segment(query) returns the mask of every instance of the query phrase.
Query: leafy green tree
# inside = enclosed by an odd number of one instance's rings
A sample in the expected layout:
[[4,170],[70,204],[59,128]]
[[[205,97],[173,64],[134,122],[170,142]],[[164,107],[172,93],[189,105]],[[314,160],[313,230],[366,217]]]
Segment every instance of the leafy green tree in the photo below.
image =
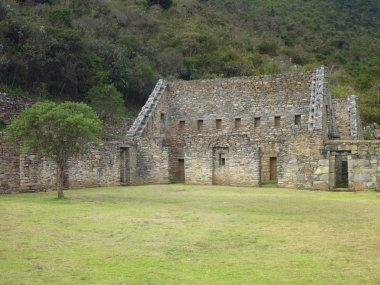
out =
[[64,178],[65,167],[68,157],[81,153],[89,142],[97,142],[99,136],[101,131],[101,123],[95,112],[88,106],[82,103],[68,102],[57,104],[50,102],[45,102],[36,104],[22,112],[6,129],[6,140],[12,142],[17,143],[21,153],[29,153],[33,152],[42,156],[48,156],[53,158],[57,165],[57,171],[56,173],[58,198],[63,198]]
[[122,115],[126,113],[126,109],[124,104],[123,95],[116,88],[113,84],[99,84],[92,87],[86,94],[86,98],[89,102],[90,106],[102,117],[117,115]]

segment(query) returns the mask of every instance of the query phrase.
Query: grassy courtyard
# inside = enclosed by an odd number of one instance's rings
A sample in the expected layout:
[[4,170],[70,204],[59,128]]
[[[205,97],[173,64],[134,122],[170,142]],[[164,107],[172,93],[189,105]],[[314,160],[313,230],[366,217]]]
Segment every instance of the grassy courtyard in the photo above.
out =
[[345,193],[317,192],[281,189],[204,186],[176,185],[101,188],[66,191],[67,200],[57,200],[54,192],[47,193],[0,196],[0,284],[324,284],[380,284],[380,201],[375,192]]

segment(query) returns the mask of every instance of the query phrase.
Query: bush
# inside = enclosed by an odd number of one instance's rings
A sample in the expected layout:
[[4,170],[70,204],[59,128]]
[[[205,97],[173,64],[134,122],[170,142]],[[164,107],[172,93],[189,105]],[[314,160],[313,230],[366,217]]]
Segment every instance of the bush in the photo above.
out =
[[159,5],[164,9],[169,9],[172,5],[173,4],[172,0],[147,0],[148,5],[150,6],[155,5]]
[[101,116],[104,117],[120,116],[126,114],[126,110],[123,99],[123,95],[119,92],[113,84],[99,84],[92,87],[86,94],[86,98],[89,102],[90,106]]
[[277,55],[278,46],[277,45],[275,42],[263,42],[258,46],[258,50],[261,54],[265,54],[272,55],[272,56]]

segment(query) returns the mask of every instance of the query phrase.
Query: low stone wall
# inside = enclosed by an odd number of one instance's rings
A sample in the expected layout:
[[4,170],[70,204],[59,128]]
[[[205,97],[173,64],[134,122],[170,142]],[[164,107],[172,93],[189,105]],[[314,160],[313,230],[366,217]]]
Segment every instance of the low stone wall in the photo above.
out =
[[[65,187],[70,188],[75,188],[120,185],[120,143],[110,140],[114,137],[119,137],[121,132],[125,133],[127,129],[132,123],[130,119],[120,120],[107,120],[104,125],[104,132],[109,135],[105,138],[109,141],[103,143],[99,148],[92,148],[83,154],[69,159],[66,170],[65,177]],[[51,158],[39,157],[33,154],[17,155],[15,147],[10,144],[5,143],[3,139],[4,133],[0,132],[0,193],[27,192],[38,192],[56,189],[56,172],[57,168],[55,163]],[[0,122],[8,124],[22,112],[26,108],[37,102],[33,99],[4,93],[0,93]]]
[[68,181],[67,188],[78,188],[102,186],[111,186],[120,185],[120,155],[119,151],[120,147],[120,143],[116,142],[103,143],[99,148],[92,149],[85,153],[69,159],[68,163],[67,172]]
[[[5,144],[0,140],[0,164],[1,168],[0,177],[1,184],[0,193],[25,192],[38,192],[51,190],[55,190],[57,185],[56,176],[57,167],[55,162],[50,158],[45,157],[41,158],[33,154],[24,154],[19,156],[11,145]],[[65,188],[78,188],[102,186],[111,186],[120,185],[120,156],[119,152],[120,144],[113,142],[108,142],[98,148],[93,148],[81,155],[69,159],[66,167],[65,178]]]

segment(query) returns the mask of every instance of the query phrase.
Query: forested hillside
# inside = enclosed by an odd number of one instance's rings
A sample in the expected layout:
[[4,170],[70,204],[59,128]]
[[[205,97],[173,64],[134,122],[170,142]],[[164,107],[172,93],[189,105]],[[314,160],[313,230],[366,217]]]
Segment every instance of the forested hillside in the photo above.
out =
[[89,93],[113,87],[122,94],[127,106],[142,105],[159,77],[189,79],[269,74],[294,70],[307,70],[322,64],[330,67],[330,77],[332,94],[339,97],[359,93],[362,113],[367,122],[380,121],[379,93],[380,88],[380,1],[374,0],[148,0],[0,0],[0,81],[2,89],[28,93],[43,97],[84,101],[89,100]]

